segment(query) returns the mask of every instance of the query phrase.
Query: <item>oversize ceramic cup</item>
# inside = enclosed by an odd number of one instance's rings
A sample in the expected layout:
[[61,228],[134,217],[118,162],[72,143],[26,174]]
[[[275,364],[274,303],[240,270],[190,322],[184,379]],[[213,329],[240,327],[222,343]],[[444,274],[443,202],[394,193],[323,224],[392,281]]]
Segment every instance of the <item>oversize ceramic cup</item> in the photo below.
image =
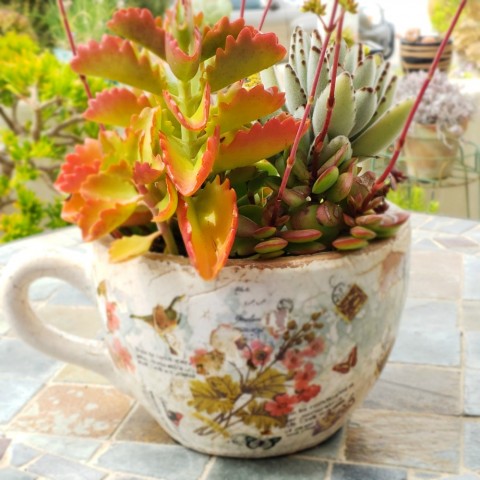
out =
[[[396,237],[376,242],[363,250],[346,254],[334,253],[260,261],[230,261],[214,282],[203,281],[185,258],[149,254],[123,264],[108,263],[108,242],[96,242],[89,258],[58,251],[29,253],[16,258],[6,269],[3,279],[4,311],[17,334],[31,345],[50,355],[91,369],[105,376],[144,405],[170,435],[185,446],[211,454],[241,457],[263,457],[290,453],[316,445],[336,432],[364,397],[380,373],[392,348],[405,298],[410,233],[408,224],[401,227]],[[46,276],[60,278],[83,290],[95,290],[105,325],[104,341],[86,340],[68,335],[40,322],[29,305],[28,287],[35,280]]]

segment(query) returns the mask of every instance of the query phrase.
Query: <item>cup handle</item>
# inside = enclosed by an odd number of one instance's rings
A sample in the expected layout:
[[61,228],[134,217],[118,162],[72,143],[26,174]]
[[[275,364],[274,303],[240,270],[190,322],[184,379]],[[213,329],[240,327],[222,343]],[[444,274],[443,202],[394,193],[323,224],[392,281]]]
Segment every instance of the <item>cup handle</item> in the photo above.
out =
[[103,341],[85,339],[65,332],[42,322],[32,310],[28,294],[30,285],[37,279],[51,277],[63,280],[93,297],[92,284],[86,271],[87,256],[70,250],[57,249],[27,253],[23,252],[12,258],[2,273],[1,288],[3,299],[4,314],[15,332],[21,339],[36,349],[44,353],[69,363],[73,363],[101,374],[124,391],[125,387],[114,367],[106,346]]

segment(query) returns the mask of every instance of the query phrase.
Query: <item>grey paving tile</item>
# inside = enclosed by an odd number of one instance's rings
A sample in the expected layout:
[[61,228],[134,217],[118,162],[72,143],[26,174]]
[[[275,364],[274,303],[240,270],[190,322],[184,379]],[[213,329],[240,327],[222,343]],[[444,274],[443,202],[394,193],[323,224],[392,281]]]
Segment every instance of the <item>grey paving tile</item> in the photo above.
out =
[[47,453],[84,461],[89,460],[92,456],[103,443],[97,440],[69,437],[64,437],[49,435],[25,434],[20,434],[16,433],[15,438],[24,443]]
[[474,331],[472,332],[465,332],[464,336],[465,340],[466,350],[466,368],[480,368],[480,331]]
[[480,301],[463,301],[462,304],[462,319],[463,325],[466,331],[476,331],[480,332]]
[[345,457],[347,462],[385,465],[434,471],[445,473],[458,473],[460,466],[460,456],[461,422],[459,418],[437,415],[426,416],[417,414],[360,409],[353,414],[347,430]]
[[3,315],[0,312],[0,336],[6,334],[10,328],[10,327]]
[[344,443],[345,435],[345,429],[342,428],[332,436],[323,442],[319,445],[313,448],[303,451],[298,454],[299,457],[309,457],[325,459],[332,460],[339,458],[341,448]]
[[461,392],[461,376],[459,371],[445,368],[441,368],[410,365],[401,365],[387,364],[378,381],[364,402],[364,407],[386,410],[431,413],[447,415],[459,415],[462,411],[460,396]]
[[121,474],[121,472],[154,477],[164,480],[195,480],[200,475],[209,459],[209,457],[186,449],[180,446],[166,445],[159,446],[150,444],[145,444],[128,442],[116,443],[96,460],[98,466],[113,470]]
[[480,474],[480,423],[472,421],[464,421],[464,466],[470,470]]
[[340,464],[335,464],[330,479],[332,480],[407,480],[407,471],[403,470],[386,468],[371,467],[362,465]]
[[14,382],[11,378],[4,378],[0,376],[0,424],[10,422],[13,418],[41,387],[43,383],[43,380],[16,378]]
[[468,255],[464,255],[464,287],[463,298],[469,300],[480,300],[480,257],[476,257]]
[[0,468],[0,480],[32,480],[37,478],[37,476],[36,475],[32,475],[12,468]]
[[397,341],[390,357],[390,361],[396,362],[446,366],[459,366],[461,358],[461,348],[460,331],[457,326],[458,322],[458,307],[456,302],[426,299],[409,298],[402,315]]
[[59,367],[61,363],[35,350],[20,340],[15,338],[5,338],[0,338],[0,376],[12,376],[16,378],[33,378],[37,380],[46,379],[52,376]]
[[459,235],[445,235],[441,236],[435,236],[434,238],[435,242],[439,244],[448,250],[458,252],[469,254],[473,254],[477,253],[480,249],[480,245],[475,241]]
[[451,218],[447,217],[437,216],[439,217],[432,216],[429,220],[421,225],[421,228],[425,230],[433,230],[437,232],[447,233],[454,234],[461,234],[473,229],[479,224],[476,221],[464,219]]
[[93,299],[89,297],[84,293],[63,282],[62,282],[58,289],[54,292],[52,296],[49,300],[49,304],[54,305],[79,306],[93,306],[94,304]]
[[462,274],[462,254],[445,250],[437,251],[417,251],[414,249],[411,255],[411,272],[408,293],[409,298],[432,298],[444,300],[458,300],[461,296]]
[[412,473],[412,480],[440,480],[440,479],[442,475],[437,473],[434,474],[429,472],[419,472],[417,471]]
[[86,480],[100,480],[106,477],[106,473],[101,471],[70,460],[65,459],[61,457],[49,455],[44,455],[38,460],[28,466],[26,470],[27,472],[46,477],[50,480],[75,480],[79,479]]
[[421,229],[424,224],[432,219],[432,215],[425,214],[421,213],[416,213],[410,216],[410,221],[412,225],[412,228],[419,229]]
[[421,250],[430,251],[437,251],[442,249],[442,247],[432,239],[430,238],[423,238],[414,242],[415,250],[418,251],[423,251]]
[[280,480],[295,480],[311,478],[317,480],[324,480],[327,468],[327,463],[303,460],[295,457],[275,457],[277,458],[251,460],[243,459],[217,458],[206,480]]
[[[464,401],[464,413],[467,415],[480,416],[480,369],[473,369],[467,368],[465,371]],[[480,457],[480,450],[479,455]]]
[[448,476],[442,477],[442,480],[479,480],[480,476],[475,474],[468,473],[464,474],[451,476]]
[[19,443],[15,443],[11,448],[11,454],[10,465],[17,467],[21,467],[25,465],[30,462],[42,453],[38,450],[23,444]]

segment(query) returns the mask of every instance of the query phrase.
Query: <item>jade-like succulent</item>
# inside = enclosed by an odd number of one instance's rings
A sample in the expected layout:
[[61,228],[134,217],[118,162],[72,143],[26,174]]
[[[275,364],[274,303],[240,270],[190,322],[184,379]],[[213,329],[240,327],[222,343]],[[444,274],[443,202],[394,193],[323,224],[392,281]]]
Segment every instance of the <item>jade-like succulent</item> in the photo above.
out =
[[[273,33],[263,33],[239,20],[223,18],[212,27],[202,24],[202,15],[193,14],[190,0],[178,0],[163,18],[156,18],[146,9],[119,10],[107,26],[116,34],[79,48],[71,66],[81,75],[98,76],[119,83],[90,101],[85,117],[102,124],[98,139],[88,139],[66,158],[56,186],[69,195],[62,210],[64,218],[79,225],[85,240],[93,240],[109,234],[115,238],[110,250],[112,261],[124,261],[150,250],[173,254],[186,254],[204,279],[214,279],[229,257],[272,258],[287,255],[311,254],[329,249],[350,250],[365,247],[372,239],[392,236],[409,215],[390,209],[384,198],[389,188],[388,180],[410,120],[404,128],[391,163],[380,178],[362,168],[362,161],[390,145],[418,106],[421,96],[392,106],[395,80],[388,77],[388,67],[379,56],[367,56],[360,44],[348,49],[341,39],[344,14],[357,8],[354,0],[334,0],[330,20],[322,20],[326,31],[323,44],[317,32],[310,38],[300,29],[294,33],[285,74],[285,94],[280,91],[275,71],[270,69],[287,55]],[[323,15],[325,9],[319,0],[308,0],[306,8]],[[330,47],[329,41],[336,27],[336,39]]]

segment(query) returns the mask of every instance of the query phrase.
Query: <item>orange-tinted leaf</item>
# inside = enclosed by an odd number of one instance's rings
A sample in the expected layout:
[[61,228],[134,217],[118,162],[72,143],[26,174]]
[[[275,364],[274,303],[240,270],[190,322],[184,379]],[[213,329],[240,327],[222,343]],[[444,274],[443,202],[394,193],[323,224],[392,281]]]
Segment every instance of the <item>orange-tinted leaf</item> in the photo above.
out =
[[190,118],[185,116],[171,94],[166,90],[164,90],[163,95],[166,105],[181,125],[190,130],[195,131],[199,131],[204,129],[207,123],[210,107],[210,88],[208,84],[206,84],[201,101],[195,113]]
[[211,280],[216,276],[227,260],[233,244],[238,220],[235,191],[231,189],[228,180],[221,184],[218,175],[213,182],[209,184],[194,197],[188,198],[180,198],[177,213],[179,226],[190,260],[204,280]]
[[133,236],[125,237],[113,241],[109,249],[109,260],[113,263],[117,263],[126,261],[148,252],[153,242],[160,234],[160,232],[155,232],[147,236],[131,235]]
[[71,223],[77,223],[79,214],[85,203],[83,197],[78,193],[73,193],[69,198],[65,200],[62,207],[61,218],[65,221]]
[[151,221],[158,222],[163,222],[167,220],[172,217],[175,212],[177,208],[178,202],[178,195],[175,186],[171,180],[167,177],[165,178],[166,186],[166,193],[162,200],[156,205],[157,212],[156,216]]
[[215,132],[201,148],[194,159],[190,159],[185,151],[183,142],[175,137],[171,136],[167,137],[160,131],[160,142],[163,154],[163,161],[166,166],[167,172],[179,192],[185,196],[191,196],[198,190],[211,172],[218,152],[219,142],[219,128],[216,127]]
[[267,68],[282,60],[286,52],[285,48],[278,43],[278,39],[274,33],[261,34],[252,29],[244,28],[239,34],[236,39],[232,36],[226,37],[225,49],[218,49],[215,56],[215,63],[207,67],[207,80],[211,87],[213,92],[221,89],[235,82]]
[[253,30],[253,27],[245,27],[245,20],[240,18],[232,22],[227,17],[223,17],[212,27],[206,27],[203,36],[201,59],[203,61],[214,56],[218,48],[224,48],[225,46],[226,39],[230,34],[233,38],[237,38],[238,35],[243,28],[248,28]]
[[163,80],[160,74],[158,65],[152,65],[147,55],[137,55],[131,43],[127,40],[123,40],[117,37],[105,35],[100,43],[91,40],[87,45],[79,45],[77,54],[70,63],[75,72],[85,75],[97,76],[129,85],[156,94],[161,94],[163,89]]
[[282,114],[269,120],[263,125],[259,123],[254,124],[250,129],[239,131],[229,143],[221,143],[217,160],[214,167],[214,171],[218,172],[235,168],[251,165],[262,159],[267,158],[287,148],[292,145],[297,131],[301,122],[286,114]]
[[84,241],[92,241],[110,233],[119,227],[130,218],[136,208],[136,202],[124,203],[118,203],[113,201],[93,200],[87,200],[78,215],[77,223],[81,230]]
[[133,179],[136,185],[147,185],[152,183],[156,180],[163,174],[164,168],[158,169],[153,167],[149,164],[145,162],[137,162],[134,164],[133,175]]
[[222,133],[230,130],[237,129],[246,124],[270,114],[276,111],[284,105],[284,93],[280,92],[277,87],[265,89],[263,85],[258,85],[251,89],[241,88],[237,82],[225,94],[219,94],[219,104],[218,108],[219,122]]
[[100,143],[96,140],[92,139],[86,139],[83,145],[76,145],[74,152],[67,155],[65,161],[61,167],[60,173],[55,183],[55,187],[59,190],[65,193],[73,193],[78,192],[82,184],[88,176],[98,172],[103,155]]
[[84,114],[85,119],[100,123],[117,126],[126,127],[129,123],[132,115],[138,114],[146,107],[150,107],[150,103],[144,95],[137,97],[134,93],[127,89],[123,88],[115,88],[98,93],[94,99],[89,100],[89,107]]
[[161,58],[165,58],[165,31],[157,25],[152,13],[148,9],[132,8],[118,10],[106,25],[115,33],[129,39],[143,46]]
[[123,138],[117,131],[101,131],[99,137],[104,155],[104,159],[102,162],[102,170],[107,170],[110,166],[125,162],[132,166],[138,158],[138,138],[127,131]]
[[194,48],[193,53],[189,55],[181,49],[176,39],[169,33],[166,34],[166,59],[172,71],[177,78],[184,81],[190,81],[195,75],[197,73],[200,62],[201,44],[201,36],[197,28],[195,29],[194,36]]

